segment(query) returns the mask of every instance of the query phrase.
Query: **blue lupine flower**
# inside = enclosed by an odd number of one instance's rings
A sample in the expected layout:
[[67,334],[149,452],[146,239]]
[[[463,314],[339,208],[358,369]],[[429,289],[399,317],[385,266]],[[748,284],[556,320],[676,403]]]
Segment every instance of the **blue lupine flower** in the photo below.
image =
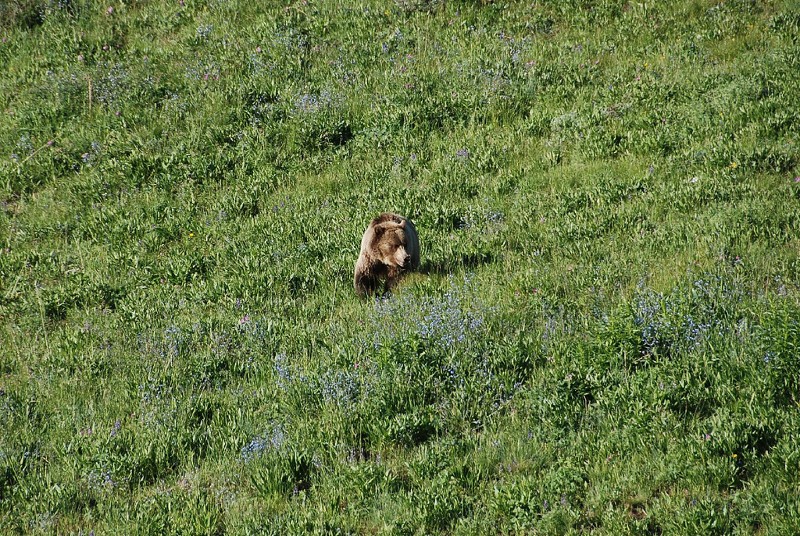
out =
[[210,24],[202,25],[197,27],[196,31],[198,38],[205,40],[210,36],[213,31],[214,26]]
[[[376,314],[374,318],[374,335],[373,344],[376,349],[401,338],[415,335],[437,346],[448,347],[464,343],[470,335],[481,330],[485,324],[485,313],[488,309],[480,303],[472,300],[474,294],[470,277],[465,277],[463,284],[457,286],[451,276],[449,289],[440,297],[416,297],[408,294],[400,298],[390,296],[376,299]],[[385,321],[391,317],[391,322]]]
[[252,439],[246,446],[241,449],[241,457],[244,462],[248,462],[260,456],[267,451],[271,450],[276,451],[280,450],[285,444],[286,438],[284,430],[281,425],[273,423],[270,429],[263,434]]
[[291,372],[288,367],[286,355],[285,353],[277,353],[274,358],[274,364],[277,377],[277,386],[282,389],[287,389],[292,380]]

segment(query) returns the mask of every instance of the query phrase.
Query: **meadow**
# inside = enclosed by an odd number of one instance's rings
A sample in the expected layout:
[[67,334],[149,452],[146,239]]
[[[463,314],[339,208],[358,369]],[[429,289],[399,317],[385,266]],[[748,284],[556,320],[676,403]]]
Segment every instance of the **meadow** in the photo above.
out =
[[[580,1],[358,0],[245,1],[239,0],[12,0],[0,3],[0,534],[704,534],[799,534],[800,522],[800,5],[794,0]],[[370,219],[385,210],[411,217],[420,234],[423,265],[391,294],[360,300],[353,291],[352,274],[362,233]]]

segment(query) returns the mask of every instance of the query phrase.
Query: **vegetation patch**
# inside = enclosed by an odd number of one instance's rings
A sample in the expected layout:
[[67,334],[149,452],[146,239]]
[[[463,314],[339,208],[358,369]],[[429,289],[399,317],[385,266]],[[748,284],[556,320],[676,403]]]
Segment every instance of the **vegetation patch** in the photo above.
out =
[[[800,269],[800,77],[797,6],[790,2],[474,2],[431,0],[272,3],[225,0],[94,2],[79,0],[13,0],[0,3],[0,533],[7,534],[485,534],[510,533],[680,534],[799,533]],[[353,292],[353,270],[364,229],[382,211],[411,218],[419,234],[422,264],[388,293],[362,298]]]

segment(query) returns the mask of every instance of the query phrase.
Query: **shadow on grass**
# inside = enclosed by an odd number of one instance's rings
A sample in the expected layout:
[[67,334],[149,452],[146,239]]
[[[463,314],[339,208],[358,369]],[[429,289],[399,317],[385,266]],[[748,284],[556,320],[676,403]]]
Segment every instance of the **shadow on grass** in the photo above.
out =
[[459,269],[467,268],[471,269],[495,262],[497,256],[490,252],[479,252],[475,253],[464,254],[443,260],[426,261],[421,264],[419,272],[426,275],[436,274],[441,275],[447,275]]

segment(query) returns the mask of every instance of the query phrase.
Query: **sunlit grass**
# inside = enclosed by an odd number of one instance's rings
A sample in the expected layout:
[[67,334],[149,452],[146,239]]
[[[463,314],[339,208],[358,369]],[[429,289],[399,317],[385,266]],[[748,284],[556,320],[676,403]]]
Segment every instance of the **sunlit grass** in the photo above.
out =
[[[0,12],[0,532],[97,534],[484,533],[712,534],[798,532],[797,477],[800,328],[800,170],[798,163],[798,17],[791,3],[471,3],[439,1],[247,3],[230,0],[114,3],[20,0]],[[351,286],[361,233],[374,215],[390,209],[413,219],[420,233],[423,265],[391,295],[359,300]]]

